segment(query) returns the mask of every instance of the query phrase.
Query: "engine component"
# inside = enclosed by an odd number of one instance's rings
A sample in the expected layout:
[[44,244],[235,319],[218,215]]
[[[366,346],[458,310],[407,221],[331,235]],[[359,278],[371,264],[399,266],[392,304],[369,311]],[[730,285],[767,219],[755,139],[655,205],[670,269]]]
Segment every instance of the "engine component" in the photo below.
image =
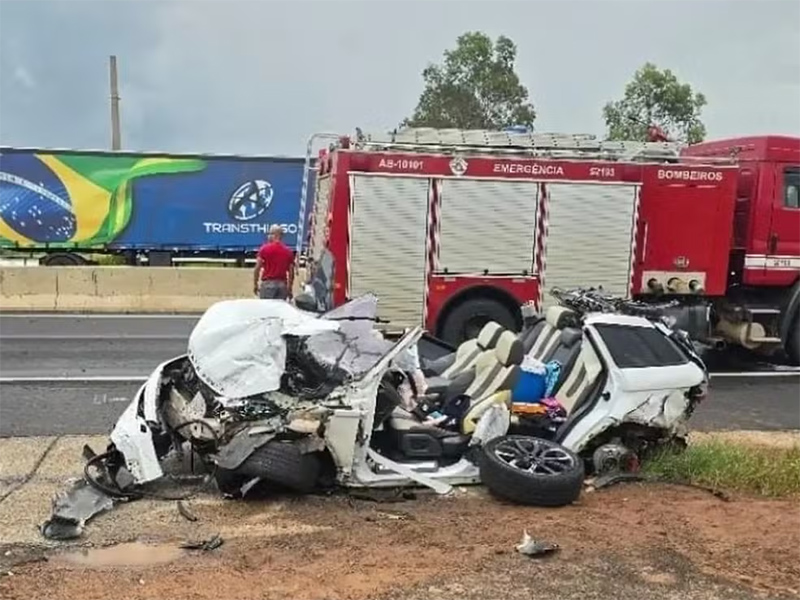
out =
[[596,448],[592,457],[592,462],[596,476],[615,472],[622,472],[630,470],[631,464],[636,458],[634,453],[625,446],[619,443],[607,443]]

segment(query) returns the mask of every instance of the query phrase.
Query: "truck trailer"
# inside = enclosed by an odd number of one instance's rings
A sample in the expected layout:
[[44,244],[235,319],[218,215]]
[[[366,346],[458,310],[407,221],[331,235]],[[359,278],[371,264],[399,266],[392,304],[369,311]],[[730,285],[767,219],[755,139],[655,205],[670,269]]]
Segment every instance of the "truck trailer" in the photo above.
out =
[[241,264],[254,253],[273,224],[282,224],[288,245],[296,246],[301,193],[307,166],[304,158],[265,156],[119,152],[1,147],[0,152],[0,249],[29,251],[42,254],[42,265],[84,265],[86,254],[121,254],[129,264],[170,265],[174,259],[184,257],[228,259]]
[[655,301],[678,300],[672,316],[696,341],[717,347],[732,344],[769,353],[783,349],[798,363],[798,316],[800,304],[800,211],[797,204],[800,139],[774,136],[736,139],[686,147],[674,142],[622,142],[597,140],[594,136],[502,131],[409,128],[384,134],[345,135],[318,153],[316,193],[311,204],[308,236],[309,278],[323,255],[332,263],[333,301],[338,305],[366,291],[379,294],[381,316],[399,328],[420,324],[450,344],[474,336],[488,319],[518,331],[522,325],[522,305],[531,304],[540,311],[555,301],[546,291],[554,287],[594,286],[625,297]]

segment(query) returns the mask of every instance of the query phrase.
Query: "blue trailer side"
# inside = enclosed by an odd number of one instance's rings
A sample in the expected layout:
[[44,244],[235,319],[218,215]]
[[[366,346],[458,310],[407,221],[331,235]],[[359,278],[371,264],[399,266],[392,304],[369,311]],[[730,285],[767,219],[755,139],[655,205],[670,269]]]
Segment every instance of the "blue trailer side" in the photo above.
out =
[[[133,252],[238,256],[251,255],[263,240],[270,226],[277,223],[285,228],[287,245],[296,246],[305,158],[174,154],[2,148],[0,152],[0,247],[48,251]],[[310,171],[310,189],[314,189],[314,170]]]

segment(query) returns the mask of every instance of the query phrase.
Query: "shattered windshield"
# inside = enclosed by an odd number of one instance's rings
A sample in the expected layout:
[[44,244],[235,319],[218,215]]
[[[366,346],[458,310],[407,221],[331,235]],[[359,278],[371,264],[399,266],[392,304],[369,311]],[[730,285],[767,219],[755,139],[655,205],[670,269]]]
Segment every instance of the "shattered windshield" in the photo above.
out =
[[392,343],[384,339],[374,327],[377,311],[378,298],[372,294],[366,294],[324,314],[321,318],[339,323],[339,328],[334,331],[326,331],[307,338],[304,342],[305,351],[319,364],[333,371],[338,371],[354,379],[360,378],[380,360],[393,347]]
[[[289,393],[309,398],[322,398],[339,385],[362,378],[394,346],[374,328],[378,298],[368,293],[318,317],[301,311],[287,302],[266,300],[234,300],[217,303],[204,314],[190,336],[188,356],[199,378],[218,395],[228,398],[247,398],[281,389]],[[410,363],[406,351],[400,358],[407,364],[416,364],[416,356],[411,357]]]
[[216,393],[229,398],[244,398],[279,389],[286,362],[286,336],[306,337],[321,331],[339,328],[338,322],[318,318],[303,312],[286,302],[276,300],[242,299],[219,302],[210,307],[198,322],[190,336],[188,347],[188,355],[200,379]]

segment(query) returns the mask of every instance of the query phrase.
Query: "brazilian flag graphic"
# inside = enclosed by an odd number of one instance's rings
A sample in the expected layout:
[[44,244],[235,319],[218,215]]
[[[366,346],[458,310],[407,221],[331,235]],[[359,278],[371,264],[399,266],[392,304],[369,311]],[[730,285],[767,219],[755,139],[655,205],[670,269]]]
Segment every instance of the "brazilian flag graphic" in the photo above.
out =
[[39,245],[97,247],[110,243],[123,232],[130,220],[133,209],[133,184],[135,180],[151,176],[200,171],[206,167],[205,161],[192,158],[181,158],[69,153],[40,153],[15,151],[0,153],[0,246],[16,246],[29,247]]

